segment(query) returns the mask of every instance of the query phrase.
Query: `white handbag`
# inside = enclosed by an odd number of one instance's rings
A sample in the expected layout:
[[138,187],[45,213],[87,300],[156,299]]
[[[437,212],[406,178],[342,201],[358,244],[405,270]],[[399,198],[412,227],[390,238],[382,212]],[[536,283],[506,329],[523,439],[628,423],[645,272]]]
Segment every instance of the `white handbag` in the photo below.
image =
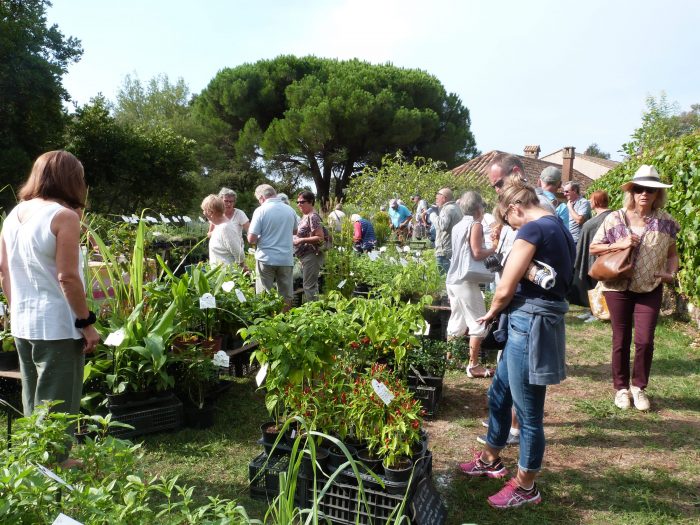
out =
[[477,283],[489,283],[495,281],[495,274],[487,269],[482,261],[475,260],[472,253],[469,241],[473,222],[467,230],[464,241],[462,245],[462,252],[457,271],[457,278],[462,281]]

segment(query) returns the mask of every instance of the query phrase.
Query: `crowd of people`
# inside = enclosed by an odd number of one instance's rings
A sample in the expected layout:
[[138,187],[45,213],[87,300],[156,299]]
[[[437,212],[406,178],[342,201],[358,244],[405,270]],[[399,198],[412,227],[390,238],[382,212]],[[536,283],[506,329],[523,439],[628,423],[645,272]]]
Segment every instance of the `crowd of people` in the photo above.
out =
[[[675,244],[680,225],[664,210],[667,188],[654,167],[643,165],[623,187],[623,208],[610,211],[608,194],[595,190],[587,200],[576,182],[568,181],[562,189],[561,170],[550,166],[540,174],[537,187],[530,185],[519,157],[500,153],[491,162],[488,179],[499,200],[491,216],[480,193],[470,190],[456,199],[449,187],[439,189],[433,206],[418,194],[412,196],[413,212],[397,199],[390,199],[387,213],[399,241],[428,239],[434,243],[436,263],[444,275],[452,313],[446,330],[449,338],[469,337],[469,355],[466,371],[469,378],[493,378],[488,391],[487,434],[478,438],[485,448],[459,469],[467,475],[503,478],[508,474],[499,454],[508,444],[519,444],[518,473],[488,500],[493,507],[507,508],[541,501],[535,481],[545,454],[544,407],[547,387],[565,380],[565,317],[571,303],[588,307],[588,290],[600,289],[608,305],[612,327],[612,379],[615,405],[621,409],[650,410],[647,393],[654,350],[654,335],[661,305],[663,283],[672,283],[679,267]],[[20,358],[24,413],[29,416],[39,400],[61,400],[57,408],[75,415],[79,407],[85,354],[91,352],[99,342],[94,313],[88,310],[81,270],[80,223],[87,193],[82,164],[66,151],[51,151],[39,157],[19,194],[21,201],[6,217],[0,237],[0,284],[11,309],[12,328]],[[315,194],[302,190],[296,197],[299,217],[286,196],[264,183],[253,192],[259,204],[250,218],[236,206],[237,192],[227,188],[202,200],[201,210],[209,222],[209,263],[238,265],[246,273],[244,234],[254,250],[256,290],[260,294],[275,288],[291,308],[293,293],[293,270],[296,258],[301,267],[305,300],[318,299],[319,279],[329,235],[316,208]],[[596,283],[587,273],[596,256],[631,248],[634,265],[631,276]],[[361,253],[376,249],[377,240],[373,222],[356,213],[350,216],[354,249]],[[483,337],[498,326],[497,337],[506,343],[494,371],[479,362]],[[329,230],[341,233],[346,216],[340,204],[328,215]],[[497,285],[488,309],[480,285],[493,280]],[[632,368],[630,362],[632,341],[635,349]],[[59,459],[69,463],[67,452]]]

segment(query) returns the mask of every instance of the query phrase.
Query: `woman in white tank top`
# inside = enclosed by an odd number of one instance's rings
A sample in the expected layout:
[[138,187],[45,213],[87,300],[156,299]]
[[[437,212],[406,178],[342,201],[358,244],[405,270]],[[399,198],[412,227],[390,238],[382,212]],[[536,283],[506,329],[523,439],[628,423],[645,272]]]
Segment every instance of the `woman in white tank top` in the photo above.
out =
[[[99,335],[93,325],[96,316],[88,309],[80,262],[80,214],[85,205],[87,191],[82,164],[71,154],[64,151],[53,151],[41,155],[36,161],[26,183],[19,192],[20,202],[7,216],[0,234],[0,284],[10,306],[11,331],[19,353],[24,414],[29,416],[36,406],[46,401],[62,401],[54,409],[77,415],[82,389],[84,354],[92,352],[99,341]],[[67,450],[54,459],[62,461],[67,458]]]

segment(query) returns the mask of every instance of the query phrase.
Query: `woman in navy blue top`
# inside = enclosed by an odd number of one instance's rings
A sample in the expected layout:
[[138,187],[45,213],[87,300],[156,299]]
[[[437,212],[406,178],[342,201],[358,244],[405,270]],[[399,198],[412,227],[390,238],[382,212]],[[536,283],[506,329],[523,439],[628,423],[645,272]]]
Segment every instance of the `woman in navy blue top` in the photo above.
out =
[[[470,462],[459,464],[466,475],[499,478],[508,475],[499,453],[506,445],[511,423],[512,406],[521,425],[519,458],[517,474],[499,492],[487,499],[492,507],[505,508],[540,502],[541,497],[534,480],[541,467],[545,445],[543,420],[546,385],[558,383],[565,378],[565,332],[564,315],[569,308],[565,298],[572,279],[575,254],[575,246],[571,234],[558,217],[541,207],[535,189],[520,180],[511,182],[502,189],[496,214],[499,220],[517,230],[516,240],[508,257],[490,309],[479,322],[490,323],[503,311],[508,317],[508,339],[489,392],[489,426],[484,450]],[[551,266],[556,274],[554,286],[546,289],[527,278],[530,266],[535,261]]]

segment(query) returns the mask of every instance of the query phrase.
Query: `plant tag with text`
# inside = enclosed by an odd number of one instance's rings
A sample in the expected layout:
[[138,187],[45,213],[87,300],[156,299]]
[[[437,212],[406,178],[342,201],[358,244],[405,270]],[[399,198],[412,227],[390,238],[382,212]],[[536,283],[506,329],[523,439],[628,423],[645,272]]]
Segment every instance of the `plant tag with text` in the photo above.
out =
[[69,484],[54,472],[46,467],[39,464],[35,464],[40,473],[49,478],[57,482],[72,491],[74,490],[73,486]]
[[222,284],[222,289],[227,293],[231,292],[235,287],[235,282],[233,281],[227,281]]
[[211,309],[216,308],[216,300],[214,296],[210,293],[204,293],[199,299],[199,309]]
[[229,366],[230,359],[224,350],[220,350],[213,356],[213,363],[218,366],[228,368]]
[[235,291],[236,296],[241,303],[245,303],[247,300],[245,296],[241,290],[237,288]]
[[117,347],[124,341],[125,337],[125,333],[124,328],[120,328],[113,332],[108,335],[104,342],[105,345],[110,346]]
[[337,286],[338,289],[342,289],[346,283],[348,281],[345,279],[341,281]]
[[380,382],[375,379],[372,379],[371,383],[374,391],[387,406],[391,403],[395,396],[387,387],[384,383]]
[[261,386],[265,379],[268,369],[268,363],[263,364],[260,369],[256,375],[256,382],[258,387]]
[[51,525],[83,525],[82,523],[75,520],[62,513],[60,513],[57,517],[52,523]]

